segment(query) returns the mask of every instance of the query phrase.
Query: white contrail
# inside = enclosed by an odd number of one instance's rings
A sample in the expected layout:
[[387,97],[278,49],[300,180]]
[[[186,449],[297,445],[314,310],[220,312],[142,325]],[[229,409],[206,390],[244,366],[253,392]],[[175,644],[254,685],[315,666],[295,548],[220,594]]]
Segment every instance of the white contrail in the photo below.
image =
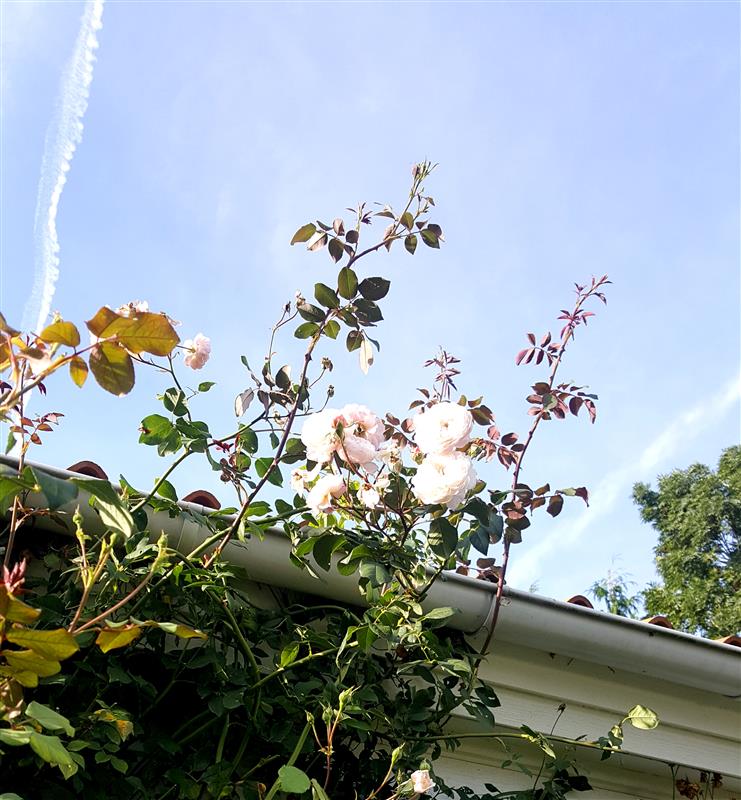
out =
[[660,434],[647,445],[637,460],[633,458],[606,474],[590,494],[590,507],[583,510],[574,521],[565,520],[549,533],[547,537],[527,550],[513,562],[510,577],[513,586],[528,586],[540,572],[544,561],[553,557],[556,552],[563,555],[580,541],[589,528],[600,518],[611,512],[620,498],[626,497],[633,483],[639,480],[654,477],[656,470],[674,456],[679,446],[696,437],[716,423],[741,398],[741,377],[737,377],[714,394],[692,408],[681,413],[670,422]]
[[83,120],[87,108],[95,58],[95,51],[98,47],[97,33],[102,27],[103,0],[87,0],[73,54],[63,73],[56,111],[47,131],[38,191],[34,225],[35,255],[34,281],[31,295],[24,309],[22,330],[39,332],[43,327],[49,314],[59,274],[59,244],[56,221],[60,200],[75,151],[82,138]]

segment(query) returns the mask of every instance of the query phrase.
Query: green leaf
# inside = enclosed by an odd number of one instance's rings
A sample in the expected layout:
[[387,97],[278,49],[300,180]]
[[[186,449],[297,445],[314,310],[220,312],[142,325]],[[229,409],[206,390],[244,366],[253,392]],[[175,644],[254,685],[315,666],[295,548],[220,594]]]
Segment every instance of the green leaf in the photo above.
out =
[[316,231],[316,226],[312,223],[307,223],[298,229],[292,238],[290,243],[291,245],[308,241]]
[[487,555],[490,543],[489,536],[485,529],[479,526],[471,535],[469,540],[471,544],[476,550],[484,555]]
[[176,490],[172,483],[164,479],[158,486],[156,493],[166,499],[177,502],[178,498]]
[[358,281],[356,273],[349,267],[343,267],[340,271],[338,277],[338,289],[340,296],[348,300],[353,299],[357,293],[358,289]]
[[324,335],[325,335],[332,339],[336,339],[340,331],[340,326],[338,322],[334,320],[330,320],[324,328]]
[[61,730],[71,737],[75,735],[75,730],[71,725],[67,718],[47,707],[33,700],[26,708],[26,715],[37,721],[43,727],[51,731]]
[[206,392],[210,390],[216,383],[212,381],[205,381],[198,384],[198,392]]
[[410,254],[414,255],[416,250],[418,241],[416,235],[412,234],[406,236],[404,240],[404,244],[405,248]]
[[133,363],[130,354],[120,345],[108,342],[101,342],[92,348],[89,359],[90,369],[99,385],[105,390],[117,396],[122,396],[128,394],[134,386],[135,378]]
[[386,296],[390,287],[390,281],[381,277],[369,277],[360,282],[358,288],[360,293],[366,300],[375,301],[379,300]]
[[7,640],[22,647],[30,649],[46,660],[59,661],[68,658],[80,649],[74,637],[63,628],[52,630],[41,630],[22,628],[10,628],[5,635]]
[[177,416],[185,416],[188,412],[187,400],[183,391],[174,387],[172,387],[165,392],[161,399],[166,410]]
[[432,230],[428,227],[420,231],[420,234],[424,243],[428,246],[432,248],[439,249],[439,238],[437,234]]
[[78,494],[78,488],[67,480],[58,478],[42,471],[37,467],[31,468],[34,477],[46,499],[49,510],[55,510],[75,499]]
[[316,334],[320,328],[315,322],[305,322],[297,327],[294,333],[295,338],[302,339],[306,339]]
[[390,573],[386,567],[378,562],[368,561],[364,561],[360,566],[359,573],[361,577],[366,579],[374,587],[379,587],[391,581],[392,577]]
[[[15,729],[0,728],[0,743],[7,744],[13,746],[29,745],[31,735],[33,730],[29,728]],[[0,795],[0,800],[3,800],[1,799],[7,795]]]
[[302,318],[310,322],[322,322],[325,316],[325,312],[315,305],[308,303],[302,303],[296,308]]
[[315,283],[315,299],[323,306],[330,308],[338,308],[340,304],[340,301],[337,295],[331,288],[324,284],[320,283]]
[[454,553],[458,543],[458,534],[456,528],[443,516],[432,521],[428,536],[428,543],[432,551],[441,558],[447,558]]
[[152,414],[141,420],[139,443],[155,446],[168,442],[177,432],[172,422],[165,416],[158,414]]
[[644,730],[650,730],[656,728],[659,724],[659,720],[657,714],[649,708],[641,705],[636,705],[630,710],[625,718],[633,727]]
[[45,761],[50,764],[62,767],[77,767],[71,755],[63,745],[59,737],[40,734],[35,732],[31,734],[30,745],[34,752]]
[[65,345],[73,348],[78,346],[80,342],[80,335],[78,329],[73,323],[60,320],[45,327],[39,336],[42,341],[53,344],[54,343]]
[[427,620],[441,620],[446,619],[457,614],[456,610],[450,607],[438,607],[425,614],[422,619]]
[[355,330],[351,330],[348,334],[346,341],[346,346],[348,351],[351,352],[358,349],[361,345],[364,338],[362,332]]
[[26,480],[11,473],[4,473],[0,474],[0,508],[3,512],[10,508],[16,496],[25,490],[29,489],[33,489],[38,482],[33,472],[29,468],[30,480]]
[[[326,793],[323,788],[316,780],[317,779],[312,779],[311,782],[312,796],[312,800],[330,800],[329,796]],[[1,796],[0,800],[2,800]]]
[[283,765],[278,772],[281,790],[293,794],[301,794],[309,790],[311,782],[308,776],[301,770],[293,766]]
[[282,649],[280,656],[280,666],[285,667],[292,663],[296,660],[300,649],[300,645],[298,642],[294,642]]
[[414,223],[414,219],[412,215],[409,211],[405,211],[401,216],[399,220],[401,224],[409,230],[411,230]]
[[122,533],[127,537],[133,533],[134,529],[133,517],[110,482],[103,480],[93,479],[73,478],[69,479],[80,488],[92,495],[91,504],[98,512],[102,520],[106,526]]
[[328,250],[332,259],[335,263],[340,261],[344,254],[344,247],[342,241],[336,237],[329,240]]
[[[255,470],[260,478],[264,477],[268,472],[274,460],[270,457],[266,457],[255,460]],[[283,486],[283,479],[280,471],[276,466],[269,474],[268,481],[274,485],[279,486]]]

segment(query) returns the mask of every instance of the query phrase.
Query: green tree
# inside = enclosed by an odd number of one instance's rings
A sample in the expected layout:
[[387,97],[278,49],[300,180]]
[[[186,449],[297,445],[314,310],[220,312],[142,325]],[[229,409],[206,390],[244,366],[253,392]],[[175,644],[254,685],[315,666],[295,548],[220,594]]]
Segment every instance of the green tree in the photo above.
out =
[[608,572],[606,577],[592,584],[588,592],[598,603],[602,603],[608,612],[617,615],[633,618],[639,617],[640,594],[631,594],[631,588],[635,583],[627,579],[630,577],[611,568]]
[[662,582],[650,585],[643,594],[647,613],[666,615],[679,630],[718,637],[735,633],[741,629],[741,548],[739,542],[741,527],[741,446],[733,446],[722,453],[716,472],[700,463],[659,477],[657,491],[640,482],[634,486],[633,499],[640,509],[643,520],[653,525],[660,536],[655,550],[656,566]]

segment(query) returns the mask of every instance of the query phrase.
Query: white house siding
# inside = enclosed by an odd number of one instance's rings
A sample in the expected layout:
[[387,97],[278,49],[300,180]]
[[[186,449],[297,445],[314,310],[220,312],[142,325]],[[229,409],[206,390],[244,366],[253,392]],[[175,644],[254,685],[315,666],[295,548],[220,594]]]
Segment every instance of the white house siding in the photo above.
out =
[[[677,777],[698,781],[700,770],[722,774],[724,786],[713,795],[719,800],[741,797],[741,703],[736,699],[674,683],[530,648],[495,641],[493,652],[482,667],[482,677],[494,686],[503,705],[495,713],[502,731],[511,731],[524,722],[533,729],[548,733],[556,720],[559,703],[567,704],[554,733],[573,738],[583,735],[592,740],[604,734],[635,704],[647,705],[659,715],[660,726],[652,731],[636,730],[626,722],[623,753],[602,762],[594,753],[579,747],[577,755],[595,790],[585,798],[673,798],[670,762],[678,765]],[[440,761],[440,772],[452,783],[481,789],[486,781],[502,789],[532,788],[533,780],[512,769],[501,769],[502,761],[509,757],[493,739],[463,739],[461,748]],[[518,747],[523,763],[537,773],[540,762],[540,752],[533,746]],[[451,730],[470,732],[477,730],[471,721],[462,717],[451,721]]]

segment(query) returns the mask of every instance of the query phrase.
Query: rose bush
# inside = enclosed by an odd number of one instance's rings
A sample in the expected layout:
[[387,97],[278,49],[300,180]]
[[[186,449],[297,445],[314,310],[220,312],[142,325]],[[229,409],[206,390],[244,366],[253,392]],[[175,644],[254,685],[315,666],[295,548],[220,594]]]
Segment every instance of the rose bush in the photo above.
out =
[[[316,398],[333,362],[315,351],[341,338],[367,372],[380,345],[371,335],[383,318],[380,304],[391,287],[387,278],[357,275],[361,259],[401,241],[412,256],[421,242],[434,251],[443,240],[441,227],[429,219],[435,204],[423,187],[433,165],[417,164],[404,209],[357,207],[351,221],[307,222],[292,238],[314,252],[325,250],[339,269],[335,284],[316,283],[313,303],[301,295],[282,309],[260,370],[243,358],[247,386],[233,404],[238,421],[222,434],[198,417],[198,399],[215,385],[209,380],[192,387],[178,374],[179,356],[191,371],[205,367],[211,342],[202,334],[181,344],[173,320],[139,300],[114,310],[104,305],[86,323],[91,343],[83,347],[77,326],[57,316],[44,330],[22,334],[0,316],[0,410],[17,453],[0,476],[0,502],[8,520],[3,536],[4,571],[0,587],[0,774],[7,797],[38,798],[285,798],[392,800],[438,791],[452,797],[485,800],[519,795],[492,788],[476,795],[469,787],[448,787],[434,767],[444,748],[460,744],[449,724],[452,714],[466,714],[499,741],[541,748],[544,766],[527,798],[557,798],[585,783],[572,758],[555,755],[548,738],[524,728],[510,733],[495,731],[496,691],[477,675],[495,628],[509,557],[539,508],[556,517],[568,495],[587,499],[586,488],[531,487],[521,481],[521,467],[540,424],[585,410],[594,422],[596,396],[556,377],[575,330],[593,314],[584,305],[604,298],[605,276],[578,288],[558,337],[531,335],[516,361],[548,367],[527,398],[532,423],[524,437],[500,431],[483,399],[453,398],[458,360],[443,351],[427,364],[438,369],[431,386],[410,404],[410,416],[378,415],[360,403],[327,409],[332,390]],[[114,396],[132,391],[136,370],[151,367],[168,377],[157,409],[142,419],[139,442],[172,460],[149,491],[122,476],[117,488],[105,480],[57,475],[31,463],[28,452],[55,429],[61,413],[27,414],[26,400],[32,391],[48,393],[47,379],[64,368],[80,388],[90,374]],[[235,547],[259,548],[264,537],[284,537],[295,570],[356,575],[360,592],[355,605],[329,602],[288,589],[259,590],[229,558]],[[434,581],[449,569],[497,582],[493,620],[482,649],[445,624],[456,612],[450,608],[423,609],[422,603]],[[210,512],[179,502],[173,474],[186,459],[200,458],[233,492],[234,506]],[[276,362],[276,339],[288,325],[307,346],[297,370]],[[203,534],[191,551],[161,535],[163,517]],[[622,724],[629,716],[593,745],[608,755],[620,746]],[[491,489],[477,474],[472,462],[502,466]],[[379,217],[390,221],[379,241],[367,245],[364,230]],[[266,494],[266,486],[282,487],[288,469],[291,492]],[[493,567],[490,548],[502,544],[501,566]]]

